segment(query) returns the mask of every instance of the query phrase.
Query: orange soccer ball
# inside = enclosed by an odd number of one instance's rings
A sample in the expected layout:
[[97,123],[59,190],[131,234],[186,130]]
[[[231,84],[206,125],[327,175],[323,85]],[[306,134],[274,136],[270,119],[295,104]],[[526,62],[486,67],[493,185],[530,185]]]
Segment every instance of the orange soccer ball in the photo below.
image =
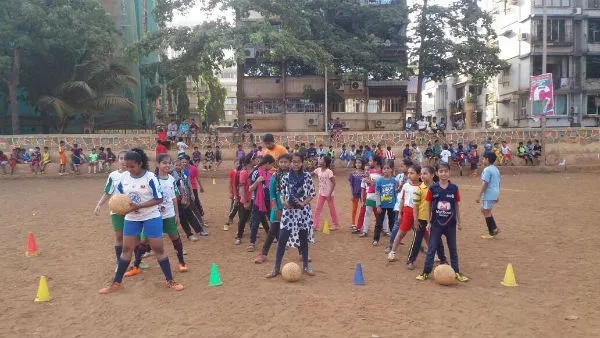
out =
[[108,204],[110,211],[116,214],[123,215],[131,208],[130,204],[131,202],[128,196],[127,196],[123,194],[114,194],[110,199],[108,203]]
[[444,285],[454,285],[457,281],[455,272],[451,266],[446,264],[440,264],[434,269],[433,274],[434,279],[437,284]]
[[285,280],[289,282],[294,282],[299,280],[302,273],[302,271],[299,265],[295,263],[291,262],[284,265],[281,271],[282,277]]

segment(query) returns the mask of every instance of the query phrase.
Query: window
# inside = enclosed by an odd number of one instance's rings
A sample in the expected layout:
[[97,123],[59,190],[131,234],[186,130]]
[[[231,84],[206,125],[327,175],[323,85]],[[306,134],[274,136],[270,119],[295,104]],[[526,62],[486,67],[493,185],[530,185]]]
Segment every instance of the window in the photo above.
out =
[[520,96],[519,97],[519,109],[518,113],[517,118],[522,118],[527,117],[527,108],[529,101],[529,96],[527,95],[522,95]]
[[245,112],[248,114],[275,114],[282,113],[282,109],[283,107],[281,101],[269,100],[247,100],[245,106]]
[[600,55],[588,55],[586,58],[586,78],[589,79],[596,79],[600,78]]
[[287,104],[287,113],[294,113],[317,112],[323,112],[323,104],[318,103],[314,103],[309,100],[305,99],[288,99]]
[[600,96],[596,96],[590,95],[588,96],[587,97],[587,114],[590,115],[597,115],[599,114],[600,100]]
[[[571,20],[562,19],[548,18],[547,23],[547,39],[549,43],[556,42],[564,42],[571,41],[571,35],[570,37],[571,27]],[[542,19],[534,20],[534,41],[538,42],[543,41],[543,30]]]
[[[546,1],[546,6],[549,7],[570,7],[571,5],[571,1],[569,0],[545,0]],[[535,0],[535,7],[543,7],[543,0]]]
[[588,22],[588,42],[591,43],[600,43],[600,20],[596,19],[589,19]]
[[591,9],[600,9],[600,0],[588,0],[588,8]]
[[465,94],[465,87],[463,86],[456,88],[456,99],[459,100],[464,98]]
[[510,84],[510,68],[509,68],[502,70],[501,79],[501,83],[503,87],[508,87]]
[[416,93],[408,93],[408,102],[416,102]]
[[566,115],[567,113],[567,95],[557,95],[555,96],[554,105],[554,111],[555,115]]

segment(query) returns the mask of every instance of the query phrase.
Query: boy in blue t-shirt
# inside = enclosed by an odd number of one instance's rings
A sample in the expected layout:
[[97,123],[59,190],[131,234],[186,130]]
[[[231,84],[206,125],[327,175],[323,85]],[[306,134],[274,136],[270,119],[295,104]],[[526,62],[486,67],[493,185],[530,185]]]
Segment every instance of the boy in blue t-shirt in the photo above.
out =
[[394,223],[394,209],[397,199],[397,195],[396,191],[397,185],[396,179],[392,175],[393,170],[389,162],[388,162],[383,165],[383,177],[379,178],[375,184],[377,212],[376,223],[373,245],[377,246],[380,238],[380,234],[383,229],[383,225],[386,213],[388,217],[388,224],[393,225]]
[[492,239],[500,232],[496,225],[495,220],[492,214],[492,208],[499,198],[500,186],[500,173],[498,169],[494,164],[497,158],[496,154],[492,152],[493,153],[485,153],[483,157],[483,164],[486,165],[481,175],[482,183],[480,194],[476,201],[477,203],[481,203],[481,210],[486,222],[488,228],[489,234],[482,235],[481,237],[485,239]]

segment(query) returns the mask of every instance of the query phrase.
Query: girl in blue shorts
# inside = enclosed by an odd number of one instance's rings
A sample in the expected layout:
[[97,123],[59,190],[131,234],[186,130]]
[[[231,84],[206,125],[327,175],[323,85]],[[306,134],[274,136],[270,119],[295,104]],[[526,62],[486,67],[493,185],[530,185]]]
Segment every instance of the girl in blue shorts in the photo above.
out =
[[166,279],[168,287],[178,291],[183,290],[183,286],[173,280],[170,264],[164,249],[162,236],[163,232],[163,223],[159,207],[163,201],[163,197],[159,182],[155,175],[148,170],[148,159],[143,150],[135,148],[125,154],[125,164],[128,172],[123,173],[121,180],[117,187],[118,192],[129,196],[131,208],[125,214],[123,234],[123,249],[113,281],[107,286],[99,290],[99,294],[107,294],[124,288],[123,277],[130,263],[134,248],[139,245],[141,231],[147,237]]

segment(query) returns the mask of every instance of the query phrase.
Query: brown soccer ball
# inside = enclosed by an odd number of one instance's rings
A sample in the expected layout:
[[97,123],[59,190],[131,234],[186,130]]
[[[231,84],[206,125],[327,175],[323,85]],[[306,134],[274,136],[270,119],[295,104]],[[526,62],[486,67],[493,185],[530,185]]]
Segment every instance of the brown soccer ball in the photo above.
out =
[[299,280],[302,273],[302,271],[299,265],[293,262],[292,262],[285,264],[282,269],[281,272],[283,279],[289,282],[294,282]]
[[434,269],[433,274],[434,279],[437,284],[444,285],[454,285],[457,281],[455,272],[451,266],[447,264],[440,264]]
[[111,198],[108,203],[109,208],[111,212],[116,213],[114,214],[124,215],[131,207],[130,203],[131,203],[130,199],[126,195],[122,194],[116,194],[111,197]]

